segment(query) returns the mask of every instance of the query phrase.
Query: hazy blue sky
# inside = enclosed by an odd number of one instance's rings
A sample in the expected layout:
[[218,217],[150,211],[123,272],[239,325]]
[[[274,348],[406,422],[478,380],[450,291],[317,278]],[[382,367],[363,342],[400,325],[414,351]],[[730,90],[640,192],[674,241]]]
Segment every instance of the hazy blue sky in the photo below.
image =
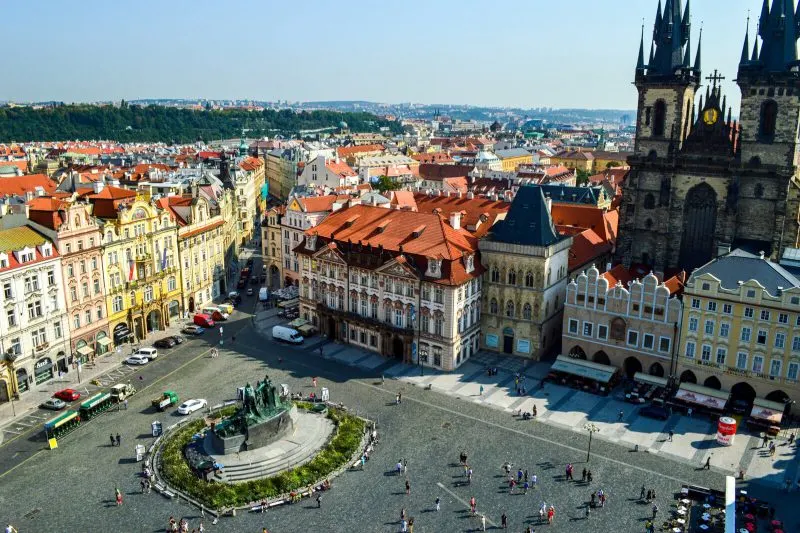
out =
[[[651,35],[657,0],[501,0],[492,2],[465,0],[313,0],[291,1],[225,0],[221,2],[172,0],[81,1],[30,0],[3,2],[2,40],[5,49],[0,99],[82,101],[163,97],[241,98],[299,100],[367,100],[387,102],[458,103],[493,105],[611,108],[635,108],[636,94],[632,84],[641,26],[644,17],[646,38]],[[762,0],[692,0],[692,55],[703,22],[703,76],[717,67],[727,78],[726,93],[737,104],[739,91],[729,81],[735,77],[748,9],[757,17]]]

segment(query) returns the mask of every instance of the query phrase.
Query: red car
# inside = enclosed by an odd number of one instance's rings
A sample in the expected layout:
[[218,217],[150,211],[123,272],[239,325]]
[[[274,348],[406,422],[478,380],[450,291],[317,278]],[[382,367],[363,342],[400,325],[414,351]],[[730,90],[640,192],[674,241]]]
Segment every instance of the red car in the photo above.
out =
[[64,389],[55,393],[53,397],[60,399],[66,402],[74,401],[80,399],[81,395],[77,390],[67,388],[69,389]]

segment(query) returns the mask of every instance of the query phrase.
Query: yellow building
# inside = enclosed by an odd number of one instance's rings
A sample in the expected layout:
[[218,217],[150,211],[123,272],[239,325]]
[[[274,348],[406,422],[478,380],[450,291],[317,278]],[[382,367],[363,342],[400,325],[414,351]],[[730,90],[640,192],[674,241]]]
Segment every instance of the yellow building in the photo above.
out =
[[196,197],[189,196],[179,197],[175,196],[158,199],[158,206],[172,213],[178,225],[178,250],[181,268],[182,286],[182,308],[191,313],[222,295],[225,289],[225,270],[223,233],[225,221],[222,217],[219,207],[211,204],[209,200],[201,194]]
[[500,159],[502,166],[502,171],[515,172],[520,165],[533,163],[533,157],[532,153],[522,148],[512,148],[514,149],[500,150],[495,151],[495,155]]
[[736,250],[695,270],[684,290],[684,310],[677,373],[681,382],[697,383],[711,388],[730,392],[733,400],[751,402],[757,398],[783,403],[800,397],[800,329],[800,280],[777,264],[741,250]]
[[116,344],[146,339],[150,332],[163,329],[181,314],[181,275],[178,267],[177,224],[173,214],[160,208],[148,195],[114,187],[105,187],[100,192],[88,195],[88,200],[94,204],[94,215],[101,220],[103,239],[103,259],[105,267],[106,302],[109,327]]
[[575,169],[589,172],[594,169],[594,156],[589,152],[573,150],[565,150],[567,151],[562,151],[550,157],[551,164],[562,165],[570,169]]

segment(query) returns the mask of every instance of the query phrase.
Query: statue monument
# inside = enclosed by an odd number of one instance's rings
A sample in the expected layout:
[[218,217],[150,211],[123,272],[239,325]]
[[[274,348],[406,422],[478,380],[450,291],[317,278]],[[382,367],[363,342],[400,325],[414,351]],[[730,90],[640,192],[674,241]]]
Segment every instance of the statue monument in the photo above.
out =
[[292,414],[295,410],[290,402],[284,401],[267,375],[264,380],[257,382],[255,389],[249,382],[243,389],[241,408],[232,416],[215,425],[209,434],[211,448],[218,454],[228,454],[263,447],[281,438],[294,427],[294,419]]

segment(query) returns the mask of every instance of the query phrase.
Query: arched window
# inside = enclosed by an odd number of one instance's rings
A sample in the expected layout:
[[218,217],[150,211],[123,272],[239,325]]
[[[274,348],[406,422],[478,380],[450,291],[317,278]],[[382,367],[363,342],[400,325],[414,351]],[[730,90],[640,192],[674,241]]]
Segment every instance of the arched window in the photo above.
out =
[[762,184],[758,183],[755,187],[754,190],[754,194],[756,198],[760,198],[763,197],[764,192],[764,188]]
[[136,305],[136,297],[135,292],[131,291],[129,295],[130,299],[130,303],[131,307],[135,307]]
[[512,268],[508,273],[508,284],[511,285],[516,285],[516,273],[514,269]]
[[497,267],[492,267],[491,274],[491,281],[494,283],[499,283],[500,279],[500,273]]
[[512,318],[514,317],[514,306],[515,308],[513,301],[509,300],[506,304],[505,313],[507,317]]
[[493,298],[490,303],[490,314],[497,314],[498,312],[498,304],[497,300]]
[[534,286],[534,279],[533,275],[531,271],[527,271],[525,275],[525,286],[530,288]]
[[530,303],[525,303],[523,309],[523,319],[528,320],[530,320],[532,316],[532,309]]
[[654,105],[653,132],[653,136],[664,136],[665,132],[666,118],[666,102],[663,100],[658,100]]
[[644,208],[649,209],[653,209],[655,206],[655,199],[653,194],[652,193],[648,193],[645,197],[644,202]]
[[550,268],[548,268],[547,273],[547,281],[548,287],[552,282],[552,277],[551,279],[552,269]]
[[762,137],[773,137],[775,133],[778,110],[778,104],[773,100],[767,100],[762,104],[761,109],[759,133]]

